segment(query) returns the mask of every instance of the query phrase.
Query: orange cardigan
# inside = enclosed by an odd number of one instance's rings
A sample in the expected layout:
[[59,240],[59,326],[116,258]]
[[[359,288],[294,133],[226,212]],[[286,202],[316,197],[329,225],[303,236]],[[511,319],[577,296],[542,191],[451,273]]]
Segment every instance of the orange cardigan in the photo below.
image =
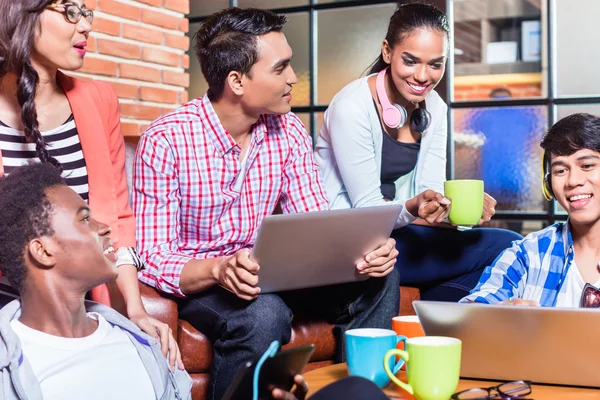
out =
[[[58,79],[69,101],[77,129],[87,169],[89,189],[89,205],[95,218],[112,227],[111,237],[116,248],[124,246],[135,247],[135,218],[128,202],[128,191],[125,170],[125,149],[124,140],[121,130],[118,99],[114,90],[109,83],[97,81],[81,81],[58,72]],[[92,299],[110,305],[108,288],[104,285],[92,290]],[[4,171],[0,151],[0,177]]]

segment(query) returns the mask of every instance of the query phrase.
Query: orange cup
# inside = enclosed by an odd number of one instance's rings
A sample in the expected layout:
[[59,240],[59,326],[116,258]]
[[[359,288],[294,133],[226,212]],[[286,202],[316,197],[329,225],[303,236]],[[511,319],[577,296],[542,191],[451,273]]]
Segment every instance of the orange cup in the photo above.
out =
[[[393,317],[392,321],[392,325],[393,329],[398,335],[402,335],[408,338],[418,337],[425,336],[424,331],[420,323],[418,316],[414,315],[409,315],[407,316],[399,316]],[[397,344],[397,348],[404,351],[404,341],[402,341]],[[406,363],[401,368],[401,370],[406,370]],[[396,359],[398,362],[398,357]]]
[[[418,318],[418,316],[414,315],[408,316],[397,316],[392,319],[392,325],[393,329],[398,335],[402,335],[408,338],[418,337],[425,336],[425,334]],[[404,342],[400,342],[396,348],[403,350],[404,348]]]

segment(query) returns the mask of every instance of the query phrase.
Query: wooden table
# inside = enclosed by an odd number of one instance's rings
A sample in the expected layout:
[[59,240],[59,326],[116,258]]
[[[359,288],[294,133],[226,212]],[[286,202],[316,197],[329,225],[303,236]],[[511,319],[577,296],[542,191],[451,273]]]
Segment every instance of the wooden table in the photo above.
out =
[[[600,390],[595,389],[535,384],[532,387],[532,394],[526,398],[533,399],[600,399]],[[336,364],[311,371],[303,375],[310,388],[309,395],[314,393],[323,387],[338,380],[348,376],[346,364]],[[460,379],[456,392],[476,387],[486,387],[497,386],[500,382],[474,380],[468,379]],[[391,383],[383,391],[392,399],[415,399],[410,394]],[[400,371],[397,376],[406,383],[406,375],[404,371]]]

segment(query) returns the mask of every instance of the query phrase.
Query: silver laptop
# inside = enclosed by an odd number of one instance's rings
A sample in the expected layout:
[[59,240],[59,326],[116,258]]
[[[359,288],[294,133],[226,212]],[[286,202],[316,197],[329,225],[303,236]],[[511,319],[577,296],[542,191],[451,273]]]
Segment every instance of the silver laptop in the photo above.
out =
[[464,304],[422,301],[415,301],[413,305],[427,335],[456,337],[462,341],[461,377],[505,380],[529,380],[540,383],[600,387],[600,310],[588,309],[571,309],[475,304]]
[[397,204],[383,205],[383,206],[267,216],[262,223],[251,256],[260,264],[259,281],[260,293],[265,293],[337,284],[368,279],[366,275],[357,274],[356,264],[370,252],[385,244],[388,239],[401,210],[402,206]]

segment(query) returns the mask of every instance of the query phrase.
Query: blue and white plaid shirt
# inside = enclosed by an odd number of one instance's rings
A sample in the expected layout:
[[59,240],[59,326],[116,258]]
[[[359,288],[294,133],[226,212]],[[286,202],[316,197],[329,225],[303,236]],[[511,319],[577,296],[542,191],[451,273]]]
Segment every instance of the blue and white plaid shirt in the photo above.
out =
[[513,242],[512,246],[499,255],[491,266],[486,267],[477,286],[470,293],[459,302],[475,302],[492,304],[502,301],[520,298],[539,302],[541,306],[548,307],[555,306],[559,293],[566,291],[566,286],[563,284],[574,259],[573,244],[568,222],[558,222],[545,229],[530,234],[522,240]]

